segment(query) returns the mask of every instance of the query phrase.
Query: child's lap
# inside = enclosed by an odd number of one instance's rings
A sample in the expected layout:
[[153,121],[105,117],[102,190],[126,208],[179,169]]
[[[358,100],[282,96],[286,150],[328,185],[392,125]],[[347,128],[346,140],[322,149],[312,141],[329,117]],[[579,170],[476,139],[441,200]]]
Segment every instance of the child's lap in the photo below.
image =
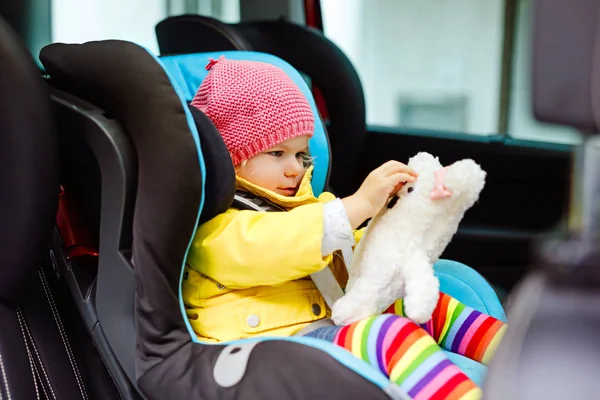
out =
[[306,333],[302,336],[317,338],[333,342],[345,341],[339,335],[350,335],[354,337],[358,335],[362,336],[373,335],[383,335],[387,336],[399,334],[403,328],[410,327],[411,330],[419,332],[419,336],[425,335],[430,336],[423,328],[413,321],[405,317],[389,313],[385,313],[380,315],[371,317],[346,326],[337,326],[335,325],[319,327]]
[[[374,343],[390,342],[398,336],[404,335],[401,331],[401,327],[409,327],[416,333],[411,340],[421,339],[427,341],[429,346],[436,346],[438,350],[462,371],[477,385],[481,385],[487,371],[487,367],[480,363],[458,354],[447,351],[438,346],[434,339],[428,332],[415,322],[405,317],[394,314],[385,313],[381,315],[368,318],[348,326],[321,326],[313,330],[309,330],[304,336],[321,339],[345,348],[357,356],[361,356],[355,352],[363,353],[366,345],[366,352],[386,351],[388,348],[375,348]],[[346,336],[341,339],[344,329]],[[369,362],[371,357],[363,361]],[[395,324],[395,329],[389,329]]]

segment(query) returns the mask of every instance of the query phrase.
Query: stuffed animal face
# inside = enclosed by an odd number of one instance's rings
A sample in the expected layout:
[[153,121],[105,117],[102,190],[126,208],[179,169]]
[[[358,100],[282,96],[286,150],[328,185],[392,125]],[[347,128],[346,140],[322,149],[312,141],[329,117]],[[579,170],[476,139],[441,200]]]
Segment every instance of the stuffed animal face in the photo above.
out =
[[396,215],[395,220],[401,220],[411,226],[412,230],[420,230],[425,243],[448,243],[438,236],[447,236],[438,230],[443,229],[454,231],[463,215],[477,200],[484,186],[486,174],[473,160],[467,159],[461,160],[447,167],[443,167],[437,158],[428,153],[421,152],[410,159],[408,165],[418,172],[419,176],[417,180],[404,186],[398,194],[398,200],[387,213]]
[[486,173],[473,160],[465,159],[444,168],[437,158],[428,153],[421,152],[410,159],[408,165],[419,173],[419,177],[415,182],[405,185],[397,196],[402,199],[405,204],[418,202],[435,203],[451,203],[458,204],[463,203],[468,204],[467,209],[476,201],[485,183]]

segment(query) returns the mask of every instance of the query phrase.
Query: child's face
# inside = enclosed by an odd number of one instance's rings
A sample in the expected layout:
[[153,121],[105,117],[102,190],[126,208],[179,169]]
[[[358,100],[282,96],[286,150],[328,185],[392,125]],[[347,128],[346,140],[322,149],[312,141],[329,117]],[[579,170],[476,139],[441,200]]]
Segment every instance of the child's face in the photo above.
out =
[[237,169],[237,175],[250,182],[261,187],[285,196],[294,196],[304,175],[305,171],[303,160],[308,155],[308,136],[300,136],[288,140],[257,155],[241,165]]

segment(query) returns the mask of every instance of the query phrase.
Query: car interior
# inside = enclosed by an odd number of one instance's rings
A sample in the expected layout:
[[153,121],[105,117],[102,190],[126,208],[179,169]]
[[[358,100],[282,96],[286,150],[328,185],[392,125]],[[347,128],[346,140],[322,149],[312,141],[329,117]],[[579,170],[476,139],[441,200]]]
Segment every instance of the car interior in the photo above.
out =
[[[257,60],[281,67],[308,98],[317,124],[309,149],[315,158],[313,189],[343,197],[354,193],[371,170],[390,159],[407,160],[419,151],[431,152],[447,165],[467,157],[476,160],[487,173],[486,185],[477,204],[467,214],[441,258],[459,261],[464,268],[436,271],[442,291],[479,310],[509,321],[507,332],[489,368],[453,353],[450,358],[483,387],[485,399],[586,398],[597,392],[599,303],[600,225],[600,140],[595,134],[600,126],[600,62],[598,58],[600,3],[593,0],[532,0],[526,16],[530,22],[530,79],[527,83],[532,120],[576,130],[582,141],[565,143],[514,137],[509,134],[482,135],[409,126],[386,126],[373,124],[371,81],[350,51],[326,33],[326,0],[240,3],[240,18],[235,22],[201,10],[200,3],[177,8],[174,1],[165,1],[166,11],[149,29],[156,48],[110,35],[72,42],[53,40],[51,16],[60,1],[33,0],[0,6],[0,179],[3,185],[0,225],[4,280],[0,280],[0,297],[3,327],[0,333],[0,399],[146,399],[193,398],[203,399],[410,398],[382,374],[338,347],[311,337],[262,337],[215,344],[200,343],[186,318],[181,293],[184,264],[197,226],[233,206],[236,178],[225,144],[209,118],[189,103],[207,73],[205,65],[210,58]],[[514,29],[521,0],[505,0],[502,9],[505,29]],[[404,117],[442,106],[403,104]],[[511,106],[511,96],[501,90],[501,109]],[[510,55],[499,75],[509,80]],[[232,2],[210,1],[217,11]]]

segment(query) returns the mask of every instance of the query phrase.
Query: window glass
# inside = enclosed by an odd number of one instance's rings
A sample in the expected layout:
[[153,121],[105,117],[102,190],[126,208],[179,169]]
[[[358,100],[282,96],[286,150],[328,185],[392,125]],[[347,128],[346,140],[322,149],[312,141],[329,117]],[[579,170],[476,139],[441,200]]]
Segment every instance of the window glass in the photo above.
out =
[[499,123],[504,4],[501,0],[321,0],[325,35],[337,44],[351,60],[358,72],[365,92],[368,124],[408,128],[419,128],[463,132],[482,135],[497,134]]
[[158,47],[154,29],[156,24],[170,15],[179,15],[187,13],[206,15],[228,22],[239,22],[239,0],[125,0],[52,0],[52,42],[77,43],[98,40],[117,39],[131,41],[147,48],[158,55]]
[[191,14],[197,14],[212,17],[226,23],[236,23],[240,21],[240,0],[167,0],[170,10],[170,15]]

